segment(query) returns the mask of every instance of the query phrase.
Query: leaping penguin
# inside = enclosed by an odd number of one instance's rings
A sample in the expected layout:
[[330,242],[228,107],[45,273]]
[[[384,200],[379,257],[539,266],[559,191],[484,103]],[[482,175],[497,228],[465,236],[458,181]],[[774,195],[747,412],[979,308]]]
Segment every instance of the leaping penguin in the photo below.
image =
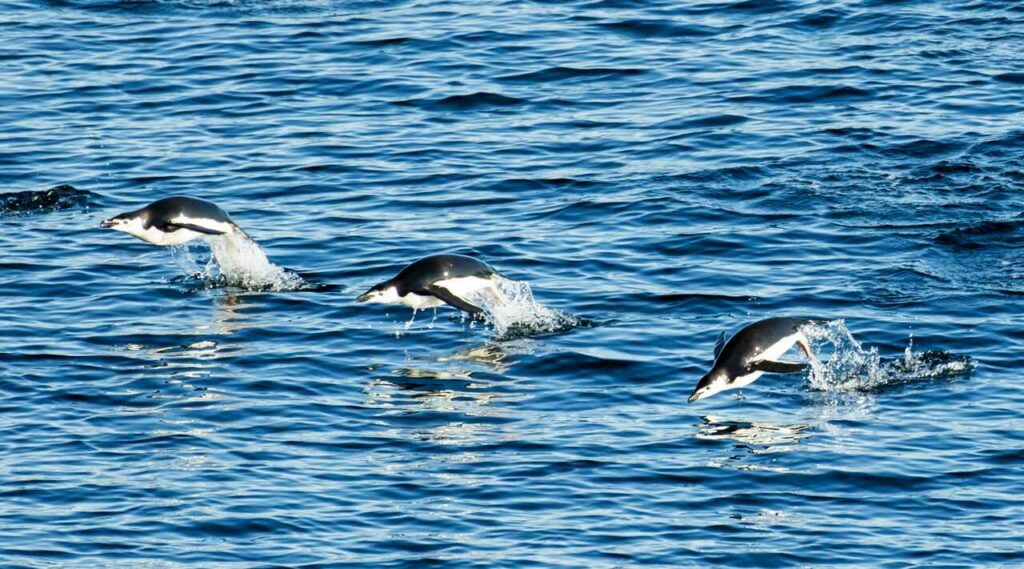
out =
[[813,358],[809,343],[801,328],[815,322],[811,320],[779,317],[758,321],[743,328],[726,342],[724,333],[719,336],[715,348],[715,361],[711,370],[700,379],[687,402],[693,402],[726,390],[740,388],[752,383],[765,373],[798,373],[808,368],[806,363],[778,361],[794,344],[799,346],[809,360]]
[[245,234],[231,219],[229,215],[215,204],[204,200],[185,196],[175,196],[158,200],[140,209],[123,213],[101,222],[99,226],[127,233],[154,245],[163,246],[179,245],[203,236],[215,236],[235,232]]
[[357,298],[357,302],[396,304],[403,304],[416,310],[441,306],[447,304],[473,315],[480,315],[484,310],[468,299],[483,293],[502,303],[504,298],[494,281],[502,275],[483,262],[468,256],[453,254],[438,254],[419,259],[404,268],[393,278],[375,285]]

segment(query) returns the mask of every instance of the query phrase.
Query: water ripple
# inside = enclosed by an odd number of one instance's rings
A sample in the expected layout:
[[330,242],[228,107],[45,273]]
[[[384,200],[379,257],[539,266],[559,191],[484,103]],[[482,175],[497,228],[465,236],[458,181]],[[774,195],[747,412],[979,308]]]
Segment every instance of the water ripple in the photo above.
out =
[[[1022,351],[1020,236],[1024,177],[1023,83],[1019,65],[1024,9],[1013,3],[853,0],[827,5],[800,0],[489,2],[370,0],[1,0],[4,13],[3,150],[0,154],[0,448],[0,558],[16,566],[569,566],[1012,566],[1020,564]],[[174,193],[204,196],[231,212],[278,269],[303,278],[304,286],[238,287],[208,272],[203,249],[183,268],[169,251],[98,229],[101,219]],[[355,305],[353,293],[413,259],[442,250],[484,257],[531,297],[490,324],[422,314],[407,328],[408,310]],[[855,341],[835,329],[821,338],[823,361],[808,377],[766,376],[747,388],[687,406],[685,398],[711,362],[718,332],[782,313],[844,320]]]

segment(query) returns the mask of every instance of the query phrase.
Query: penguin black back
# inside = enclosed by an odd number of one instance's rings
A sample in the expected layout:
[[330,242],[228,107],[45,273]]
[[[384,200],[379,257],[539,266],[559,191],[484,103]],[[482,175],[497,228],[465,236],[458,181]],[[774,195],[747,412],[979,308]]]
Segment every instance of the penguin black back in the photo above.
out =
[[713,369],[722,369],[733,377],[740,376],[747,372],[751,363],[759,358],[764,351],[781,339],[798,333],[801,327],[813,322],[812,320],[783,317],[775,317],[759,321],[742,329],[716,350],[716,358]]
[[472,257],[455,254],[439,254],[425,257],[414,262],[402,269],[390,282],[397,286],[400,295],[425,290],[438,281],[467,277],[488,278],[497,274],[495,270],[485,263]]
[[246,234],[233,221],[227,213],[215,204],[196,198],[184,196],[174,196],[155,201],[139,209],[122,213],[102,222],[99,226],[127,233],[154,245],[165,246],[182,244],[199,237],[224,235],[228,233]]
[[800,328],[814,322],[813,320],[782,317],[775,317],[762,320],[746,326],[726,342],[721,335],[715,347],[715,360],[711,370],[699,380],[688,401],[692,402],[725,390],[743,387],[755,381],[764,373],[795,373],[805,370],[808,366],[803,363],[782,361],[778,359],[794,345],[798,345],[808,358],[812,358],[811,348]]
[[195,219],[201,218],[224,223],[233,223],[229,215],[217,205],[205,200],[186,196],[173,196],[155,201],[136,212],[141,212],[145,211],[147,215],[147,223],[151,226],[163,223],[181,216],[185,216]]

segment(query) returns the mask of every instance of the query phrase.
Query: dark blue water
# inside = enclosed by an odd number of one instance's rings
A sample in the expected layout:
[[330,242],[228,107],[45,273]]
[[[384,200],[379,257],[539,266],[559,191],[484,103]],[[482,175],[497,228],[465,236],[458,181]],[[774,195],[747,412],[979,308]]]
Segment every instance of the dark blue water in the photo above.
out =
[[[0,5],[0,460],[0,559],[4,566],[240,567],[255,566],[415,565],[540,567],[711,566],[1018,566],[1024,563],[1024,268],[1024,10],[1017,2],[908,0],[652,2],[606,1],[473,3],[306,0],[4,0]],[[317,286],[278,292],[221,286],[187,275],[170,251],[98,227],[99,220],[174,193],[205,197],[227,209],[272,259]],[[408,309],[355,304],[353,297],[417,257],[440,250],[479,255],[578,324],[555,331],[535,327],[499,338],[493,326],[463,322],[450,310],[410,318]],[[717,334],[781,313],[843,319],[861,348],[832,333],[833,375],[767,376],[751,386],[687,405],[686,398],[710,363]]]

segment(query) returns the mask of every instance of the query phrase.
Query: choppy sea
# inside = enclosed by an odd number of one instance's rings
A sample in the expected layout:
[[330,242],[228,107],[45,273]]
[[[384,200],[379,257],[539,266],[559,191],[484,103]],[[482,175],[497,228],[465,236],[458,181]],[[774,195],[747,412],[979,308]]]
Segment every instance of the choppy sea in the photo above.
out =
[[[5,567],[821,567],[1019,567],[1024,565],[1024,59],[1024,5],[997,1],[674,1],[0,0],[0,563]],[[514,283],[515,308],[478,323],[456,313],[359,304],[353,298],[417,258],[441,251],[483,258]],[[168,195],[190,195],[217,202],[259,245],[277,275],[267,286],[223,278],[249,263],[199,241],[171,250],[98,227],[100,220]],[[716,336],[779,314],[818,318],[812,341],[825,363],[802,375],[767,375],[752,385],[687,405],[686,398],[711,363]]]

